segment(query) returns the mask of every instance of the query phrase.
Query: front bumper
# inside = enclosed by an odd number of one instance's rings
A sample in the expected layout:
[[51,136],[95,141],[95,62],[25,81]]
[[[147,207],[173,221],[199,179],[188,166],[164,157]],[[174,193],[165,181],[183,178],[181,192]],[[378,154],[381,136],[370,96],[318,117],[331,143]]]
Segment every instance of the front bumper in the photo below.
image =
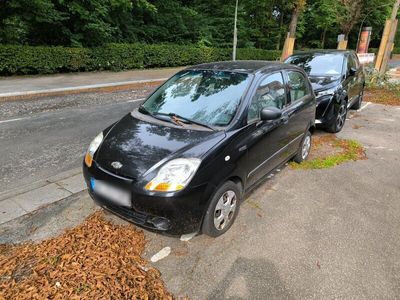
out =
[[318,97],[317,99],[316,116],[316,120],[315,122],[318,126],[318,124],[323,125],[327,124],[331,121],[334,116],[334,96],[332,95],[324,95],[326,96]]
[[[185,234],[199,231],[204,213],[208,195],[203,191],[207,190],[204,185],[193,188],[189,186],[184,190],[177,193],[167,193],[165,194],[145,191],[142,187],[138,187],[132,179],[124,178],[111,173],[103,169],[94,161],[92,167],[89,168],[83,163],[83,173],[88,189],[90,195],[96,203],[105,209],[139,226],[153,231],[164,232],[173,235]],[[90,183],[91,178],[108,182],[110,184],[128,190],[131,195],[131,201],[132,207],[126,207],[118,205],[103,197],[95,193],[92,189]]]

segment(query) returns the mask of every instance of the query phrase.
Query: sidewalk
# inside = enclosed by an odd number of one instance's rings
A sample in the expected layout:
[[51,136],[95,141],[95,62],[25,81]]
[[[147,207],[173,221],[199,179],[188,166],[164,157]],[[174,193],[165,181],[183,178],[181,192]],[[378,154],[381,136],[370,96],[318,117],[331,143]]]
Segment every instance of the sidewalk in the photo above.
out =
[[178,68],[170,68],[126,71],[118,72],[97,72],[71,73],[48,75],[26,76],[4,77],[0,77],[0,101],[19,99],[27,99],[40,96],[60,95],[84,92],[92,92],[104,90],[114,90],[127,89],[144,84],[159,84],[177,72],[183,69],[183,67]]
[[71,170],[45,180],[38,181],[32,184],[19,188],[3,192],[0,193],[0,224],[2,224],[22,216],[33,212],[41,208],[50,204],[66,198],[70,196],[86,189],[86,185],[82,175],[81,167],[76,169]]

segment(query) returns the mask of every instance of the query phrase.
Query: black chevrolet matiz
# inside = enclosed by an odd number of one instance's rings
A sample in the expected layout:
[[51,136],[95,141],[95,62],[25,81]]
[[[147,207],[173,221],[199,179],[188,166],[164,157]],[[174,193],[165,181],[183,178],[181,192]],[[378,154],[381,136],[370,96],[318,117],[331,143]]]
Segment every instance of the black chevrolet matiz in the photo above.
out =
[[305,73],[301,68],[292,65],[260,61],[237,61],[203,64],[185,69],[168,80],[149,96],[143,104],[103,131],[91,143],[84,158],[83,173],[91,196],[102,207],[142,227],[174,235],[199,232],[215,237],[227,231],[235,220],[246,191],[258,183],[275,168],[291,159],[301,163],[310,153],[311,137],[315,121],[315,96]]

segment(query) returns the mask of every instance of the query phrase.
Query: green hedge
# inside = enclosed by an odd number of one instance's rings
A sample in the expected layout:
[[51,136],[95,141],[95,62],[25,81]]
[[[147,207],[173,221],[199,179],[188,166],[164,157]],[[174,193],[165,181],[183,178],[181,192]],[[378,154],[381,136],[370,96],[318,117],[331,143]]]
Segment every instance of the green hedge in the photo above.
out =
[[[114,71],[132,69],[181,66],[198,64],[205,62],[227,60],[231,60],[231,49],[200,47],[189,45],[158,45],[136,44],[109,44],[102,47],[92,48],[74,48],[60,47],[34,46],[0,45],[0,75],[28,74],[46,74],[64,72],[110,70]],[[237,58],[241,60],[277,60],[282,52],[273,50],[252,49],[238,49],[237,54]]]

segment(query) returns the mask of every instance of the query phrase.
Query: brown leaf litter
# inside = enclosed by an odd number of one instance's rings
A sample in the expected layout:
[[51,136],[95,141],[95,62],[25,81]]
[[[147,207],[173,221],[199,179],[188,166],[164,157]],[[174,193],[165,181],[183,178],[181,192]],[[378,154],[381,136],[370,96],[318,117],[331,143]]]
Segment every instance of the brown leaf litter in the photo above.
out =
[[142,231],[137,229],[132,225],[116,225],[104,219],[102,212],[97,212],[92,215],[82,224],[75,228],[68,230],[60,236],[37,243],[29,243],[18,245],[0,245],[0,299],[173,299],[172,295],[166,290],[159,271],[147,265],[147,261],[141,257],[145,246],[145,237]]

